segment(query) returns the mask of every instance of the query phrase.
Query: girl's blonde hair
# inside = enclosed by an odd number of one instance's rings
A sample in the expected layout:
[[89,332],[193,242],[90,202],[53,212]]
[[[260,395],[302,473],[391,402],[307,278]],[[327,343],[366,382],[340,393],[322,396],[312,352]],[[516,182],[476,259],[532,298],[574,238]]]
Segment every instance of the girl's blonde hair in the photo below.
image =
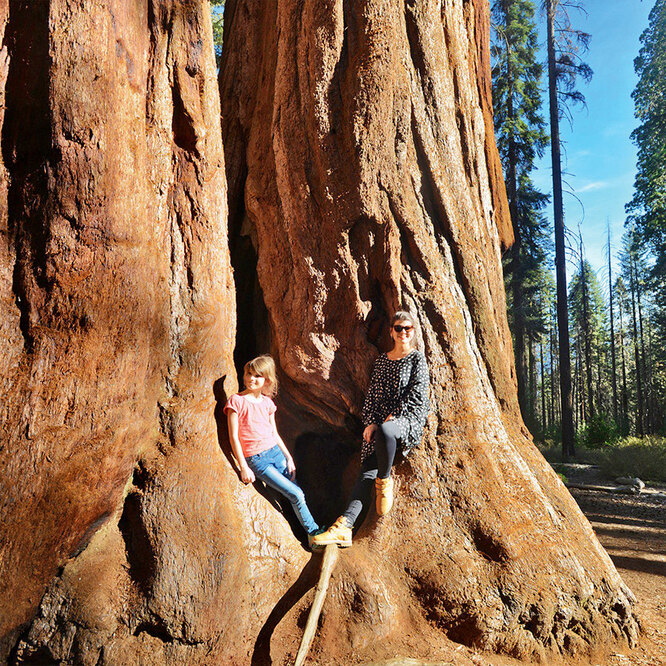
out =
[[261,355],[246,363],[244,367],[244,373],[250,372],[254,375],[264,377],[266,381],[263,391],[266,395],[273,396],[277,393],[278,385],[275,362],[270,355]]

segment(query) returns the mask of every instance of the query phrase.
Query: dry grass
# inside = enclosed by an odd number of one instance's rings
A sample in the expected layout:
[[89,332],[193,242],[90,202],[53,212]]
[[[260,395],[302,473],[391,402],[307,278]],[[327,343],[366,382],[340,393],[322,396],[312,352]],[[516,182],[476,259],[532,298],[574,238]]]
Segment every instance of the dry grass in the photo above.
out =
[[[639,477],[644,481],[662,483],[666,482],[666,438],[654,436],[640,437],[626,437],[599,448],[589,449],[582,447],[577,447],[577,456],[572,462],[586,463],[598,465],[605,476],[612,478],[623,476]],[[539,447],[546,458],[550,463],[562,463],[561,448],[549,441],[548,445]]]

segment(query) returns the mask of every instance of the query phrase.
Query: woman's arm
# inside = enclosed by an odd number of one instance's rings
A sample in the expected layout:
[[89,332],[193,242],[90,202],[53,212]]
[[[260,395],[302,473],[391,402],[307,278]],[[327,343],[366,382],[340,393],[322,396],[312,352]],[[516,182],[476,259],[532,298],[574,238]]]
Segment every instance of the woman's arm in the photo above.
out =
[[363,437],[364,441],[369,443],[378,427],[378,417],[377,412],[380,393],[380,385],[377,359],[374,364],[368,389],[364,402],[362,412],[362,422],[364,426]]
[[285,457],[287,464],[287,470],[290,476],[293,478],[296,470],[294,461],[290,453],[279,434],[277,430],[274,413],[270,415],[270,422],[273,428],[275,438],[278,445]]
[[364,402],[362,410],[362,419],[363,425],[367,427],[373,424],[378,425],[377,409],[380,395],[380,385],[377,359],[374,364],[367,393]]
[[227,414],[229,436],[233,453],[238,465],[242,481],[246,484],[255,482],[255,475],[249,467],[244,457],[238,435],[238,413],[231,408]]
[[416,361],[412,368],[409,381],[406,388],[404,398],[401,403],[400,408],[400,415],[410,415],[415,417],[420,421],[425,421],[429,406],[428,392],[429,386],[429,370],[424,356],[419,352]]

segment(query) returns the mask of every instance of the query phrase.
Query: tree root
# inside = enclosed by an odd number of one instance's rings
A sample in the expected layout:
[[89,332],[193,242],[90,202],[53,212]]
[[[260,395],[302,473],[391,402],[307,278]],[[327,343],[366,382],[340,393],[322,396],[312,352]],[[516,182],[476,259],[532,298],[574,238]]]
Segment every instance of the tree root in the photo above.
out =
[[302,666],[309,650],[315,635],[318,621],[327,592],[331,574],[338,558],[338,553],[339,549],[337,545],[332,544],[325,547],[320,576],[318,582],[312,607],[310,611],[304,632],[294,664],[294,666]]

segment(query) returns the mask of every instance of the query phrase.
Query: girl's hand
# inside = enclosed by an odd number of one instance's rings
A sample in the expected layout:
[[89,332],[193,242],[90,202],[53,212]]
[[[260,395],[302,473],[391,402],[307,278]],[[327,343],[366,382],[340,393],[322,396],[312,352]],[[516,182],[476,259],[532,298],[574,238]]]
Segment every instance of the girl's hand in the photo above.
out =
[[290,456],[286,456],[287,467],[287,471],[289,475],[289,477],[293,480],[295,476],[296,470],[294,462],[292,457]]
[[369,443],[373,437],[375,432],[379,427],[375,424],[371,424],[365,428],[363,432],[363,438],[365,442]]
[[240,468],[241,481],[245,484],[255,483],[255,475],[251,469],[246,465]]

